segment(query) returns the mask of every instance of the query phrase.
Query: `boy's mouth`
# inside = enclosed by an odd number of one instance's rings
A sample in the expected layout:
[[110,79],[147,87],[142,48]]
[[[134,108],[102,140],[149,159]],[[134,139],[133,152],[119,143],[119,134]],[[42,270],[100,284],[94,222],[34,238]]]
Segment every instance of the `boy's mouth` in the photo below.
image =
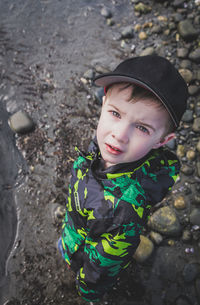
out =
[[106,144],[106,148],[108,151],[109,152],[113,154],[117,155],[122,153],[122,151],[118,148],[109,144]]

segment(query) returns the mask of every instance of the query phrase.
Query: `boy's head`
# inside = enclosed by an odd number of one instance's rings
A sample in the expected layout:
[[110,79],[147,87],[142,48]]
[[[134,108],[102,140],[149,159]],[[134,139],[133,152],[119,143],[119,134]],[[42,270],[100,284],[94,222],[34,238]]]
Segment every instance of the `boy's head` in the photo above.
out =
[[107,167],[115,164],[136,161],[143,157],[152,149],[157,148],[163,145],[173,138],[174,134],[173,132],[177,127],[182,115],[186,109],[187,93],[187,87],[184,81],[180,75],[170,62],[163,58],[158,56],[146,56],[129,59],[123,62],[111,73],[106,74],[96,77],[95,84],[105,87],[106,95],[103,100],[102,112],[97,130],[97,138],[101,153]]

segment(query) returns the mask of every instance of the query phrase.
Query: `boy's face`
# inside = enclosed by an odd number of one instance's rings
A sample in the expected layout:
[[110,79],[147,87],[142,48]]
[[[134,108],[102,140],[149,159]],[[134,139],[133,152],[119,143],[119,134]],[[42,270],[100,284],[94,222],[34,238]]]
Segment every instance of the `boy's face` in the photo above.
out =
[[161,109],[153,104],[148,102],[143,99],[133,103],[134,102],[129,101],[131,93],[131,87],[129,87],[120,91],[120,85],[114,85],[106,98],[104,96],[101,114],[97,129],[97,139],[102,157],[105,162],[105,168],[116,164],[137,161],[143,157],[152,149],[160,147],[174,137],[174,134],[167,135],[161,143],[161,139],[164,132],[168,117],[166,110]]

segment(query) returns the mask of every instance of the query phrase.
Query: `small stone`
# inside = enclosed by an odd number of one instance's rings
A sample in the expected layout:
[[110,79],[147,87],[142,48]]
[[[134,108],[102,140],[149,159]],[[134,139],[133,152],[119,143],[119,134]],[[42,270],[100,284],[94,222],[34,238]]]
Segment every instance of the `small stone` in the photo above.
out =
[[182,238],[183,242],[189,242],[191,240],[192,236],[191,232],[189,231],[191,230],[187,230],[187,229],[183,231]]
[[155,54],[155,49],[152,47],[147,47],[147,48],[143,50],[140,54],[140,56],[152,55]]
[[176,147],[176,141],[173,137],[173,139],[166,143],[166,145],[169,149],[174,150]]
[[200,151],[200,140],[199,140],[196,147],[198,151],[199,153]]
[[123,38],[133,38],[134,34],[133,31],[133,27],[132,26],[128,26],[126,27],[122,30],[122,34],[121,32]]
[[141,235],[140,238],[140,243],[133,257],[136,261],[141,263],[148,259],[151,255],[154,249],[154,246],[151,240],[145,236]]
[[196,156],[196,152],[193,150],[189,150],[188,152],[187,150],[186,156],[189,161],[191,161],[195,160]]
[[186,58],[188,54],[188,49],[186,48],[178,48],[177,51],[177,56],[180,58]]
[[187,208],[186,207],[186,205],[185,200],[183,196],[180,196],[176,198],[174,202],[174,207],[179,210]]
[[106,7],[103,7],[101,10],[101,15],[106,18],[111,18],[112,16],[111,10]]
[[147,34],[143,31],[142,30],[139,34],[139,38],[140,40],[144,40],[147,39]]
[[30,116],[26,113],[20,110],[14,114],[9,118],[8,122],[12,130],[16,133],[21,134],[25,134],[31,132],[35,129],[35,125],[33,121]]
[[146,5],[141,2],[137,4],[136,4],[134,8],[135,11],[141,13],[141,14],[145,14],[149,13],[152,9],[150,6]]
[[186,82],[186,83],[190,83],[193,79],[193,75],[191,71],[188,69],[179,69],[179,72]]
[[190,41],[195,40],[198,36],[199,33],[198,32],[194,27],[190,20],[186,19],[187,20],[183,20],[179,22],[178,27],[178,31],[182,38],[188,41]]
[[200,209],[198,208],[194,208],[190,215],[190,220],[191,224],[200,226]]
[[190,60],[186,59],[185,59],[181,61],[180,64],[180,68],[185,69],[191,69],[191,67],[192,65]]
[[151,230],[149,237],[150,235],[151,240],[158,245],[163,241],[163,239],[162,235],[156,232],[152,231]]
[[195,280],[197,276],[200,272],[200,265],[197,263],[190,263],[186,264],[183,270],[183,277],[185,281],[185,282],[189,283]]
[[196,49],[189,54],[189,59],[190,59],[195,62],[198,63],[200,63],[200,48],[198,48]]
[[91,69],[90,69],[86,71],[83,76],[85,79],[93,79],[94,77],[94,71]]
[[115,22],[112,18],[108,18],[107,20],[107,24],[108,26],[112,26],[116,23]]
[[197,95],[198,94],[200,89],[199,86],[194,85],[190,85],[188,88],[188,91],[191,96]]
[[184,112],[184,113],[182,117],[182,121],[188,123],[192,122],[193,120],[193,111],[188,109]]
[[199,160],[196,164],[197,169],[197,173],[200,178],[200,162]]
[[194,122],[192,126],[192,130],[195,132],[200,132],[200,117],[198,117],[194,119]]
[[183,158],[185,155],[186,151],[185,150],[185,146],[179,144],[177,147],[177,149],[176,153],[179,158]]
[[181,172],[187,176],[189,176],[193,174],[194,170],[192,167],[186,164],[183,164],[181,168]]
[[167,207],[163,207],[156,211],[150,218],[148,224],[149,227],[154,230],[162,234],[169,236],[176,236],[180,234],[181,230],[181,226],[179,221],[174,211],[171,207],[165,206]]
[[154,35],[154,32],[156,34],[160,34],[162,32],[162,28],[161,25],[154,25],[151,30],[151,31]]

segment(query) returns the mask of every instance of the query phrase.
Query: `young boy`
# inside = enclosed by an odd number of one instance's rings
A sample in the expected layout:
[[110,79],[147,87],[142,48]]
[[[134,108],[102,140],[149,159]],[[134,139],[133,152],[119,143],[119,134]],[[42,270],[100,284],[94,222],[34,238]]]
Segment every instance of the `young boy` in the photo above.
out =
[[159,56],[146,56],[128,59],[122,62],[113,72],[98,76],[94,81],[96,85],[105,87],[101,114],[97,129],[96,138],[86,154],[79,151],[79,156],[73,166],[65,219],[63,223],[62,240],[59,244],[60,250],[67,264],[76,274],[76,283],[79,294],[87,301],[93,301],[97,300],[114,285],[121,271],[127,268],[140,242],[140,235],[148,217],[151,206],[161,201],[176,180],[180,167],[179,161],[173,153],[163,148],[166,143],[174,137],[174,132],[178,125],[182,115],[186,109],[187,93],[187,87],[181,76],[169,61]]

